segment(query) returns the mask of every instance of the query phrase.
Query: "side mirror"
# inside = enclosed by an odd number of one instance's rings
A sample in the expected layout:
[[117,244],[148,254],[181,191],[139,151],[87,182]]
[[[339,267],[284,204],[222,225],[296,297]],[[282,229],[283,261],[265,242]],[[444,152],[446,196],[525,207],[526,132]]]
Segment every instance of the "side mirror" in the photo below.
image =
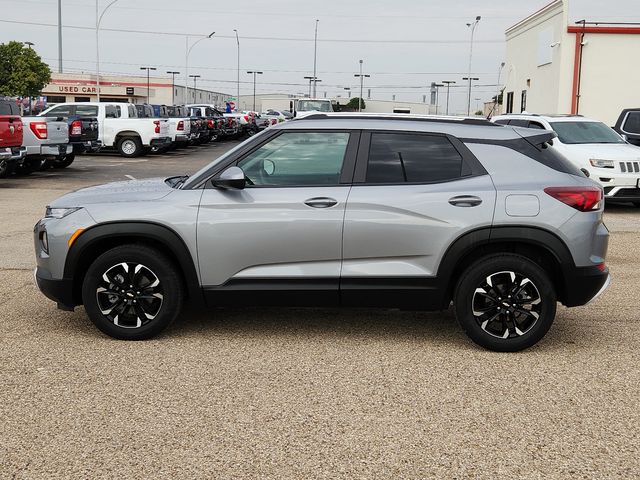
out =
[[222,172],[218,177],[214,178],[211,182],[214,187],[224,189],[233,189],[240,190],[245,188],[246,182],[246,178],[242,169],[236,166],[231,166]]

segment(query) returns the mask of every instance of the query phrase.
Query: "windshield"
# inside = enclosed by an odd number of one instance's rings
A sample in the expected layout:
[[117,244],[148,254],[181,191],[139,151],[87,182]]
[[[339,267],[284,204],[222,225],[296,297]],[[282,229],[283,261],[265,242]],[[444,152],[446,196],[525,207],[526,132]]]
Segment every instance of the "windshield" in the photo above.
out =
[[308,111],[331,112],[332,110],[330,101],[315,100],[301,100],[298,102],[297,111]]
[[566,144],[584,144],[607,143],[625,143],[623,139],[618,135],[609,127],[603,123],[593,121],[578,121],[574,122],[549,122],[552,128],[557,134],[560,142]]

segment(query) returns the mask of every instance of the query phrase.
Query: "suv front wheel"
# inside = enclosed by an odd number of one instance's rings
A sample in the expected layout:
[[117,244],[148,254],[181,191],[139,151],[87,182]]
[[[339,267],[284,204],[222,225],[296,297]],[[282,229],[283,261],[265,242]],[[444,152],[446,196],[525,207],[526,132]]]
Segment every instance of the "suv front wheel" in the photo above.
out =
[[556,311],[556,295],[553,284],[545,270],[527,258],[517,254],[497,254],[478,260],[462,273],[455,292],[454,305],[459,323],[470,338],[480,346],[496,351],[512,352],[526,349],[541,340],[552,325]]
[[114,338],[126,340],[143,340],[158,334],[174,321],[180,312],[183,300],[183,286],[181,277],[173,262],[159,251],[145,246],[132,244],[116,247],[100,255],[89,267],[84,279],[82,289],[82,297],[85,309],[92,322],[104,333]]

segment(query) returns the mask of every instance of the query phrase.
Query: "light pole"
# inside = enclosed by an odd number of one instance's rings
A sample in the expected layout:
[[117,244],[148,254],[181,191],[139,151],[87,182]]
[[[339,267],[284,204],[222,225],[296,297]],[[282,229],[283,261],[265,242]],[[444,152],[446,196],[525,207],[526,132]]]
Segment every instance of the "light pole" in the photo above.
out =
[[480,110],[479,105],[480,105],[479,103],[481,100],[481,98],[477,98],[473,99],[476,101],[476,111],[479,111]]
[[154,67],[140,67],[140,70],[146,70],[147,72],[147,96],[146,103],[149,104],[150,90],[150,71],[153,70],[153,71],[158,70]]
[[446,109],[446,115],[449,115],[449,98],[450,88],[450,84],[454,84],[457,83],[454,81],[446,80],[441,82],[447,86]]
[[314,76],[313,85],[313,98],[315,98],[317,94],[317,41],[318,25],[319,21],[317,18],[315,21],[314,50],[314,59],[313,78]]
[[35,45],[35,43],[28,41],[24,41],[26,42],[21,42],[25,45],[31,50],[33,48],[31,47]]
[[200,75],[189,75],[189,77],[193,78],[193,80],[194,88],[193,86],[194,92],[194,104],[196,101],[196,84],[197,78],[199,78],[202,76]]
[[58,58],[58,73],[63,73],[62,45],[62,0],[58,0]]
[[351,88],[349,87],[345,87],[343,88],[348,94],[348,98],[352,97],[351,96]]
[[264,73],[261,71],[247,71],[247,74],[253,74],[253,110],[255,113],[256,109],[256,76]]
[[491,112],[489,116],[489,117],[493,116],[494,111],[497,109],[499,102],[498,104],[500,92],[500,84],[501,72],[505,65],[505,62],[501,62],[498,71],[497,90],[494,104]]
[[439,87],[441,87],[446,86],[442,83],[435,83],[434,85],[436,92],[436,107],[435,112],[436,116],[438,114],[439,102]]
[[178,71],[168,71],[165,73],[173,75],[172,76],[172,103],[175,104],[175,75],[180,74],[180,72]]
[[312,98],[312,83],[314,86],[317,82],[321,82],[323,80],[319,80],[316,76],[305,76],[302,78],[309,80],[309,95],[308,93],[309,98]]
[[[186,51],[185,58],[185,106],[188,101],[188,77],[191,77],[188,74],[188,63],[189,55],[191,51],[197,44],[203,40],[211,38],[215,33],[215,31],[206,36],[199,39],[195,42],[189,48],[189,36],[185,37],[186,42],[185,47],[185,53]],[[195,93],[194,98],[195,100]]]
[[468,103],[468,116],[470,116],[470,108],[471,96],[470,98],[471,90],[471,82],[474,81],[478,81],[479,79],[479,77],[463,77],[463,80],[467,81],[468,79],[469,85],[468,89],[469,87],[468,94],[469,92]]
[[469,79],[468,88],[468,115],[470,115],[471,97],[471,86],[472,76],[471,78],[472,62],[473,44],[474,34],[475,30],[478,24],[481,19],[481,16],[477,16],[474,22],[467,23],[467,27],[471,27],[470,50],[469,56],[468,81]]
[[95,4],[96,22],[96,84],[96,89],[97,101],[100,102],[100,72],[99,49],[99,30],[102,19],[104,15],[110,7],[114,5],[118,0],[112,0],[103,10],[99,15],[99,0],[96,0]]
[[236,104],[238,111],[240,108],[240,48],[239,37],[237,29],[234,29],[237,45],[237,89]]
[[363,93],[364,77],[368,78],[371,76],[368,74],[364,74],[362,73],[363,65],[363,61],[361,58],[359,61],[360,74],[355,74],[354,77],[358,78],[359,76],[360,80],[360,96],[358,104],[358,111],[361,112],[362,108],[362,99]]

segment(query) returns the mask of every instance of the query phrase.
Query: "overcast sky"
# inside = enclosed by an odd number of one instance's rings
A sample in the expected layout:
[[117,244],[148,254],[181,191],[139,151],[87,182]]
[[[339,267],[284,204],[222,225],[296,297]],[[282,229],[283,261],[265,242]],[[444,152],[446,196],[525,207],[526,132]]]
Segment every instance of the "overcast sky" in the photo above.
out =
[[[104,15],[100,37],[101,72],[139,74],[139,66],[155,66],[160,74],[172,69],[185,73],[185,34],[192,34],[191,44],[201,35],[216,31],[213,39],[200,42],[189,56],[189,73],[202,75],[197,84],[216,91],[235,93],[237,52],[233,29],[237,28],[240,35],[241,71],[241,95],[253,91],[248,70],[262,70],[257,89],[258,93],[295,93],[308,91],[308,82],[302,78],[313,73],[313,39],[315,20],[319,19],[318,34],[318,96],[342,93],[344,87],[359,88],[353,74],[357,72],[359,59],[363,59],[365,73],[371,74],[364,87],[372,89],[372,98],[421,101],[432,81],[453,80],[462,85],[451,92],[452,110],[464,110],[466,99],[462,78],[467,75],[470,31],[466,24],[478,15],[483,16],[474,35],[473,76],[480,77],[472,97],[488,100],[496,89],[498,67],[505,53],[504,34],[505,29],[547,4],[550,0],[321,0],[247,0],[234,2],[211,0],[120,0]],[[36,51],[57,71],[57,0],[0,0],[0,42],[15,40],[34,42]],[[91,0],[63,0],[63,55],[65,71],[95,73],[95,2]],[[640,21],[640,0],[571,0],[571,20]],[[135,30],[154,33],[115,32],[108,29]],[[101,10],[111,0],[99,0]]]

